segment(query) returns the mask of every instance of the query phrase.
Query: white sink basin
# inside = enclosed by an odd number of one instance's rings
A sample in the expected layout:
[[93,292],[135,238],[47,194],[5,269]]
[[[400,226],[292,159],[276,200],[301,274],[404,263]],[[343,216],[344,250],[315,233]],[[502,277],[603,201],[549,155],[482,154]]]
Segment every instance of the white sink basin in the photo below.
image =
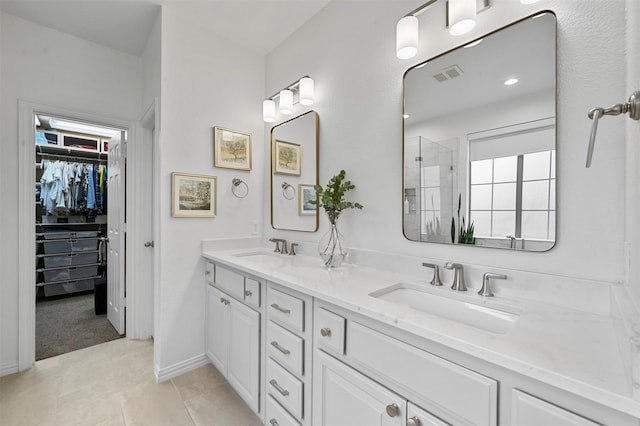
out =
[[467,297],[451,297],[456,295],[437,294],[448,290],[443,288],[433,289],[425,286],[429,284],[420,285],[405,283],[399,283],[369,294],[370,296],[429,314],[454,321],[497,334],[505,334],[510,331],[517,321],[521,313],[519,309],[493,302],[483,301],[475,303],[463,299]]

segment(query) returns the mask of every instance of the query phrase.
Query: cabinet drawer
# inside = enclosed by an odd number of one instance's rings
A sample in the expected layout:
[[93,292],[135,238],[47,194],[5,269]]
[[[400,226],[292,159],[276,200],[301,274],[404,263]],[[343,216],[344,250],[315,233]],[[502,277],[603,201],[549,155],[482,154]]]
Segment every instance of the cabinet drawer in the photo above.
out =
[[521,426],[534,426],[543,425],[566,426],[596,426],[598,424],[562,408],[517,390],[512,391],[512,411],[511,424]]
[[251,278],[245,277],[245,286],[244,299],[246,303],[257,308],[261,307],[260,306],[260,282],[255,280]]
[[269,287],[268,294],[268,309],[270,319],[274,319],[283,324],[289,326],[298,331],[304,331],[304,301],[302,300]]
[[217,287],[222,289],[229,294],[240,300],[244,300],[244,276],[238,273],[215,264],[215,280],[214,282]]
[[267,359],[267,375],[266,382],[267,392],[271,395],[287,409],[292,415],[298,419],[302,418],[303,412],[303,383],[271,359]]
[[[410,345],[354,322],[350,322],[348,337],[349,354],[353,361],[381,375],[397,389],[404,389],[412,400],[414,396],[417,403],[421,400],[433,407],[433,411],[445,420],[454,423],[495,426],[497,422],[497,382],[489,378]],[[461,398],[460,390],[464,391],[465,398]]]
[[267,326],[267,352],[272,358],[278,361],[292,372],[299,375],[303,375],[303,366],[304,342],[302,338],[292,333],[280,326],[270,321]]
[[205,268],[205,278],[207,283],[213,284],[214,280],[215,272],[215,266],[212,262],[207,262]]
[[300,424],[270,396],[267,397],[266,420],[265,426],[300,426]]
[[432,415],[426,411],[420,408],[409,402],[407,405],[407,421],[413,420],[413,424],[421,426],[451,426],[450,424],[443,421]]
[[344,354],[345,342],[345,326],[346,322],[344,318],[322,308],[318,308],[314,320],[315,336],[316,340],[319,344],[328,348],[340,354]]

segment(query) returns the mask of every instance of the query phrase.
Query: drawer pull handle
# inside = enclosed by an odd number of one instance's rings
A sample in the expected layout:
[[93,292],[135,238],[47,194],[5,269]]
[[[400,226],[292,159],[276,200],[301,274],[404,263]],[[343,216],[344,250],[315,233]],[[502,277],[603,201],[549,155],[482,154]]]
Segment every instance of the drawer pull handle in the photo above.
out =
[[220,298],[220,302],[226,304],[224,305],[228,305],[230,302],[231,301],[225,298]]
[[248,290],[245,290],[245,296],[248,297],[252,296],[253,292],[252,294],[252,291]]
[[274,418],[273,418],[268,422],[273,426],[280,426],[276,419]]
[[331,335],[331,331],[330,328],[325,327],[320,330],[321,336],[326,337],[330,336]]
[[272,341],[270,344],[282,353],[286,355],[289,355],[291,351],[283,347],[276,341]]
[[422,424],[419,418],[415,416],[407,420],[407,426],[422,426]]
[[389,417],[394,417],[398,415],[400,411],[399,407],[397,404],[393,403],[386,406],[386,413],[387,413]]
[[283,388],[279,385],[275,379],[271,379],[269,383],[282,395],[286,397],[289,396],[289,391]]
[[275,304],[271,304],[271,307],[285,314],[289,314],[292,312],[288,309],[286,309],[281,307],[277,304],[273,303]]

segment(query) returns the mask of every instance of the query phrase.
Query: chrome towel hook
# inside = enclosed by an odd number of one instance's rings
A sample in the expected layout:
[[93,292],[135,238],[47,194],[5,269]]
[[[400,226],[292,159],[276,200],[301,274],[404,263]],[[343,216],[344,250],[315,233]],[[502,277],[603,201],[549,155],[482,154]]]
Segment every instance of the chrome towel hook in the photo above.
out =
[[597,107],[589,111],[588,117],[593,120],[588,149],[586,164],[586,168],[590,168],[595,144],[595,139],[597,131],[598,120],[605,115],[618,115],[628,113],[630,118],[636,120],[640,120],[640,91],[634,91],[630,97],[628,102],[623,104],[616,104],[606,108]]

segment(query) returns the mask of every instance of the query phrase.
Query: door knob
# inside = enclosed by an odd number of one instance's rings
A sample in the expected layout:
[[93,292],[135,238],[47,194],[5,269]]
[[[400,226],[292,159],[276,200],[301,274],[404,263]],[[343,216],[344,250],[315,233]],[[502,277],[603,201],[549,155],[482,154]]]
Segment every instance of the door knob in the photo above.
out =
[[393,403],[386,406],[386,412],[390,417],[394,417],[398,415],[400,411],[399,407],[397,404]]
[[147,241],[149,242],[145,242],[144,245],[146,247],[154,247],[154,241]]

